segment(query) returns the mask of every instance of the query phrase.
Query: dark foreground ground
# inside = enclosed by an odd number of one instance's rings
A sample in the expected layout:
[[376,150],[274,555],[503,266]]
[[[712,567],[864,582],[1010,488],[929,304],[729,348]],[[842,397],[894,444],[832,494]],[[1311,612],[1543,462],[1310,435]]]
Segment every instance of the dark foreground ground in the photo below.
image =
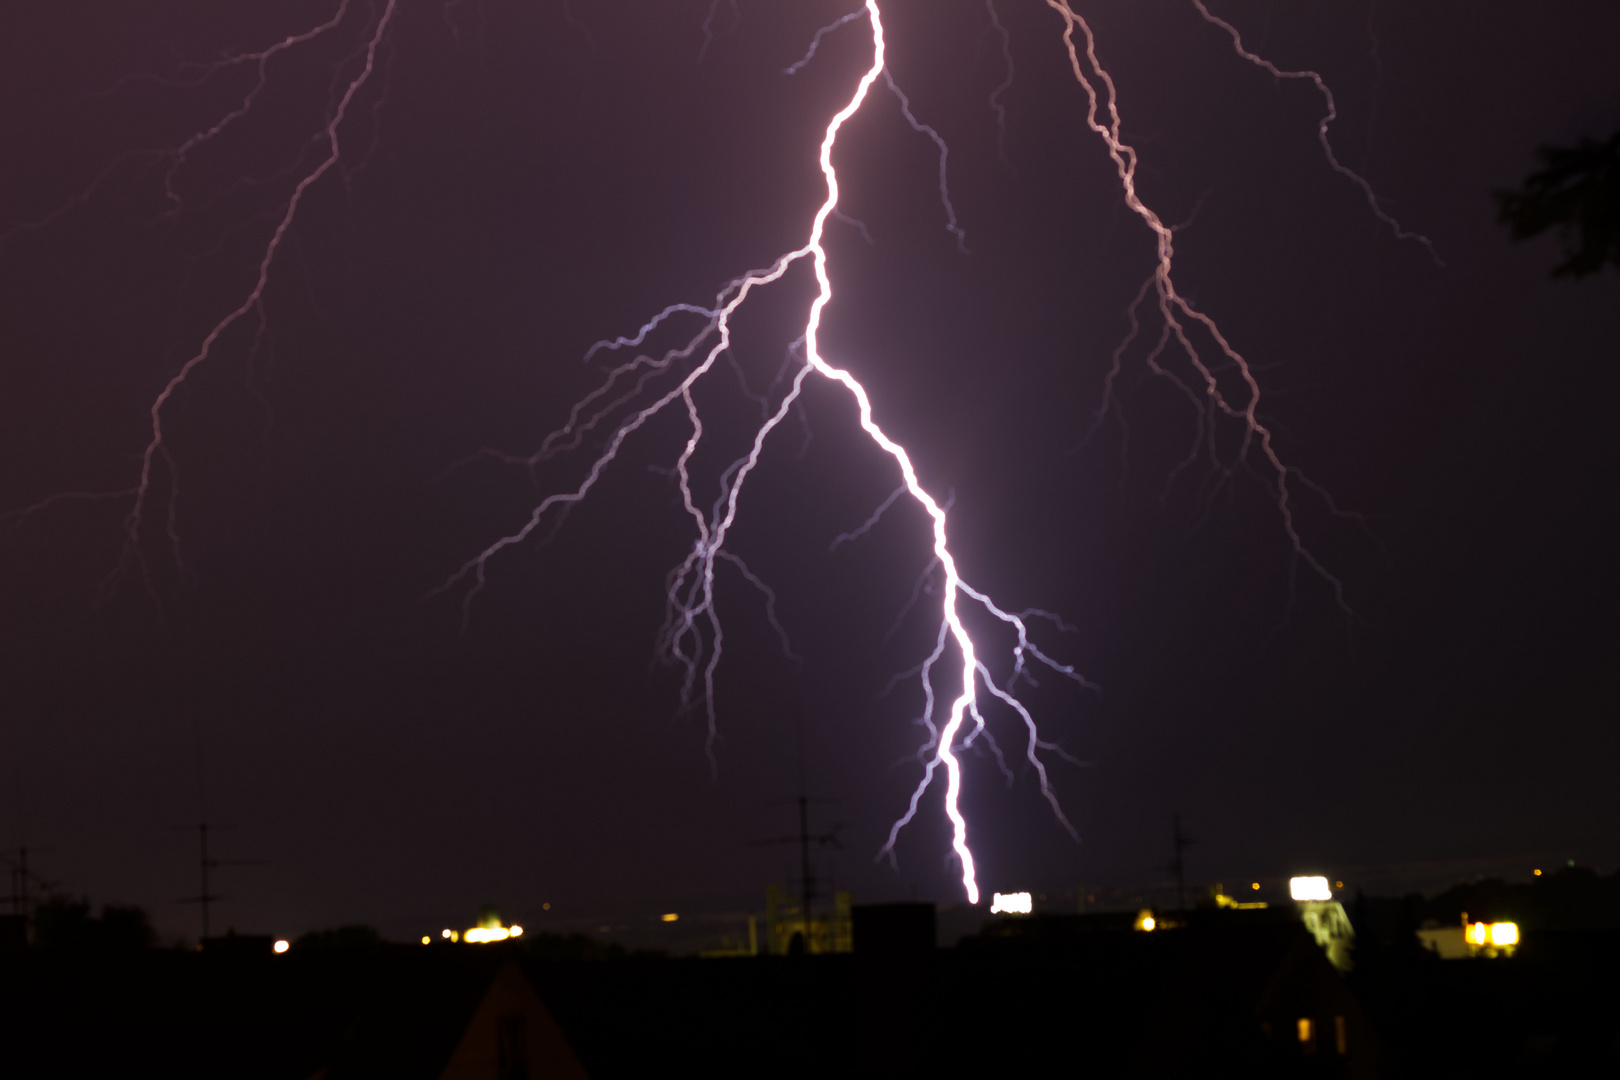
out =
[[[0,1075],[22,1077],[115,1076],[297,1078],[486,1076],[493,1080],[578,1075],[565,1057],[596,1079],[671,1075],[756,1076],[1438,1077],[1620,1076],[1620,948],[1607,936],[1569,933],[1532,940],[1511,960],[1440,961],[1413,949],[1374,949],[1346,980],[1294,922],[1221,916],[1152,935],[1062,919],[1026,921],[1015,934],[972,938],[956,949],[871,955],[548,962],[506,947],[387,947],[278,956],[176,951],[71,955],[34,952],[0,956]],[[555,1022],[530,1017],[530,1050],[510,1049],[516,1005],[491,1006],[492,985],[516,970]]]

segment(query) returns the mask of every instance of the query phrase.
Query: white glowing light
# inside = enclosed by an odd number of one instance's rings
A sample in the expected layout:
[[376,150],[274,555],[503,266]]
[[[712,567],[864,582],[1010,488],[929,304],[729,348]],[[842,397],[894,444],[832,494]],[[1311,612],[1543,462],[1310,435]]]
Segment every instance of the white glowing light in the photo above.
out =
[[1144,931],[1151,931],[1155,929],[1156,921],[1152,916],[1147,916],[1141,919],[1140,927]]
[[290,948],[290,941],[283,939],[279,939],[274,942],[273,949],[275,953],[279,954],[286,953]]
[[521,934],[521,928],[507,928],[497,925],[490,927],[478,927],[469,929],[462,934],[462,940],[471,943],[483,944],[503,941],[515,935],[512,929],[516,929],[517,934]]
[[1332,899],[1332,893],[1326,876],[1303,876],[1290,878],[1290,895],[1294,901],[1328,901]]
[[519,925],[514,925],[509,928],[509,935],[514,938],[521,936],[523,933],[523,928]]
[[1516,945],[1519,941],[1519,929],[1516,923],[1510,922],[1499,922],[1490,924],[1489,931],[1490,944],[1497,946],[1507,946]]
[[991,914],[1032,914],[1032,896],[1028,891],[1008,894],[994,893],[990,910]]

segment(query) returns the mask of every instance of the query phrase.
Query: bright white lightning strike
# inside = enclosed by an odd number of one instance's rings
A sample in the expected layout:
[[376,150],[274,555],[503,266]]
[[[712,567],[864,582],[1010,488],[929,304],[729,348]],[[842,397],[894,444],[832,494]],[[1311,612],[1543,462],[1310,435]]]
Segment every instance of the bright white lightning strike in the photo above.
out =
[[[586,497],[629,437],[677,400],[690,423],[690,434],[674,467],[684,507],[698,533],[688,557],[671,572],[667,585],[668,619],[659,645],[662,656],[686,670],[682,702],[702,699],[708,718],[710,754],[716,734],[714,675],[722,653],[723,633],[714,602],[717,563],[730,562],[771,601],[769,590],[724,545],[737,517],[742,487],[758,464],[766,440],[797,402],[811,371],[843,386],[855,401],[862,429],[899,467],[903,493],[930,517],[933,559],[943,575],[937,644],[919,670],[926,705],[923,720],[932,734],[922,779],[880,853],[892,856],[897,833],[913,818],[940,765],[945,771],[944,811],[952,826],[952,844],[969,902],[979,902],[976,866],[960,804],[964,774],[956,750],[986,732],[980,705],[980,687],[1018,714],[1028,733],[1026,755],[1035,769],[1044,796],[1065,828],[1074,831],[1059,807],[1037,750],[1053,748],[1040,739],[1033,716],[1010,691],[1032,660],[1085,686],[1077,671],[1050,658],[1031,642],[1025,615],[1010,613],[965,583],[948,541],[947,510],[921,484],[909,453],[876,423],[867,391],[851,373],[827,361],[820,349],[821,316],[834,294],[822,240],[827,220],[837,212],[840,185],[831,158],[841,127],[861,108],[876,80],[886,76],[884,29],[876,0],[867,0],[864,10],[872,32],[872,60],[846,105],[829,120],[818,155],[828,194],[814,216],[806,243],[765,269],[746,274],[723,287],[712,309],[676,304],[659,313],[634,336],[600,344],[591,351],[639,346],[660,324],[678,314],[699,314],[705,324],[687,344],[656,359],[640,356],[612,370],[603,385],[574,408],[565,427],[547,437],[531,464],[579,440],[632,400],[656,376],[699,354],[703,342],[713,339],[689,373],[650,404],[620,422],[576,489],[543,498],[520,529],[496,541],[462,566],[439,591],[470,580],[463,611],[485,584],[488,561],[506,548],[527,540],[554,508],[564,509]],[[776,408],[764,418],[747,453],[722,473],[720,497],[707,509],[698,506],[688,467],[705,431],[691,390],[731,346],[731,318],[754,290],[779,281],[795,263],[808,257],[817,285],[800,340],[803,359]],[[995,683],[960,612],[962,600],[977,604],[1016,634],[1013,671],[1005,686]],[[936,724],[932,671],[953,644],[961,662],[961,678],[943,724]],[[953,236],[963,239],[944,189],[944,145],[935,132],[913,117],[909,104],[890,80],[910,126],[932,138],[941,151],[941,192]]]

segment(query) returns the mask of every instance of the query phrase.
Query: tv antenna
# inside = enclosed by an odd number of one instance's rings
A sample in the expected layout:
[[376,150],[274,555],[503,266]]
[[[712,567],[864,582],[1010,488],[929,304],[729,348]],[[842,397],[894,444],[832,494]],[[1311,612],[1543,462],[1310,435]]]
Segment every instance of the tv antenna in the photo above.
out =
[[1184,853],[1186,848],[1196,842],[1184,834],[1181,829],[1178,810],[1173,815],[1173,832],[1172,836],[1173,858],[1169,868],[1174,872],[1176,880],[1178,911],[1186,911],[1186,895],[1184,865]]
[[810,832],[808,811],[811,803],[830,804],[835,800],[810,798],[807,793],[803,730],[803,710],[801,705],[796,711],[799,759],[800,793],[796,799],[778,801],[775,805],[796,804],[798,809],[799,829],[796,835],[782,836],[755,841],[756,845],[798,844],[800,853],[800,885],[801,915],[804,922],[806,948],[810,943],[812,901],[819,895],[817,879],[810,856],[811,844],[840,850],[842,846],[838,832],[846,826],[834,823],[825,834]]
[[59,888],[61,883],[46,879],[30,868],[29,859],[31,853],[36,854],[47,852],[51,849],[30,848],[26,843],[20,843],[16,848],[0,857],[10,870],[11,886],[9,901],[13,915],[28,916],[32,913],[33,899],[30,886],[36,886],[47,892]]

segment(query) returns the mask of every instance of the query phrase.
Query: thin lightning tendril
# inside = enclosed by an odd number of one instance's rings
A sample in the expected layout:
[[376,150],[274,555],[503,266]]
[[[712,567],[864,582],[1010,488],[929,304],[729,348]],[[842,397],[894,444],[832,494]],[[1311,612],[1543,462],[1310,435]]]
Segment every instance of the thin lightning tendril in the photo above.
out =
[[991,26],[999,37],[1005,69],[1004,79],[992,92],[989,99],[989,105],[996,119],[998,156],[1004,165],[1008,163],[1005,149],[1006,131],[1006,106],[1001,98],[1013,85],[1015,73],[1010,34],[1000,20],[994,0],[984,0]]
[[1233,25],[1210,12],[1203,0],[1190,0],[1205,20],[1225,31],[1231,37],[1234,50],[1241,58],[1266,71],[1277,79],[1310,80],[1324,100],[1327,109],[1317,125],[1318,140],[1330,166],[1360,189],[1372,213],[1391,230],[1398,239],[1415,241],[1423,246],[1437,265],[1444,267],[1444,263],[1428,237],[1406,229],[1392,216],[1383,210],[1372,186],[1363,176],[1341,163],[1333,150],[1329,137],[1329,128],[1338,116],[1336,101],[1331,89],[1319,73],[1312,70],[1289,71],[1280,68],[1270,61],[1246,49],[1239,32]]
[[783,70],[783,75],[794,75],[808,65],[814,58],[824,37],[842,27],[867,15],[867,10],[863,8],[844,15],[832,23],[822,27],[816,31],[806,52],[801,59]]
[[[1291,607],[1296,586],[1295,567],[1302,562],[1331,589],[1336,603],[1348,618],[1354,618],[1343,584],[1308,548],[1299,532],[1290,480],[1298,472],[1285,464],[1276,449],[1272,430],[1259,418],[1260,388],[1251,363],[1232,345],[1211,317],[1196,309],[1177,289],[1172,276],[1175,232],[1139,196],[1136,185],[1137,151],[1122,139],[1117,90],[1112,78],[1097,58],[1093,32],[1066,0],[1046,0],[1047,5],[1064,19],[1063,42],[1073,74],[1087,97],[1086,124],[1104,143],[1121,182],[1127,206],[1150,228],[1157,240],[1157,265],[1151,280],[1164,330],[1149,359],[1149,367],[1197,399],[1191,388],[1157,364],[1159,356],[1173,337],[1204,386],[1204,403],[1200,403],[1201,429],[1213,451],[1215,413],[1238,420],[1242,434],[1235,462],[1245,465],[1256,448],[1270,468],[1275,504],[1292,551],[1289,585]],[[1235,403],[1221,388],[1214,365],[1205,359],[1190,335],[1193,322],[1203,329],[1244,386],[1245,398]],[[1074,39],[1077,29],[1085,41],[1083,50]],[[1133,335],[1135,327],[1136,302],[1132,307]],[[1108,121],[1099,120],[1099,110],[1106,111]],[[1098,82],[1106,89],[1099,94]]]
[[[59,503],[89,500],[133,500],[123,522],[124,542],[120,557],[102,585],[101,600],[106,601],[133,563],[138,567],[149,596],[162,607],[141,542],[144,523],[152,496],[155,468],[160,459],[169,482],[163,527],[175,566],[184,574],[177,520],[179,486],[177,466],[166,437],[164,410],[197,368],[211,359],[222,336],[251,314],[259,318],[255,342],[262,338],[265,294],[278,253],[310,187],[342,163],[339,133],[353,102],[377,70],[379,50],[395,14],[398,0],[386,0],[360,52],[364,59],[357,73],[346,79],[336,74],[326,116],[318,141],[325,141],[326,154],[298,179],[283,206],[256,268],[254,283],[242,300],[207,331],[195,352],[169,377],[148,408],[150,433],[141,455],[137,482],[130,488],[101,492],[62,492],[5,515],[5,520],[18,521]],[[350,10],[351,0],[341,0],[331,18],[309,30],[291,35],[260,52],[237,55],[203,66],[203,77],[225,67],[251,63],[256,68],[256,80],[238,104],[213,124],[197,132],[172,150],[144,155],[169,159],[161,184],[169,208],[162,217],[174,217],[184,206],[175,186],[176,175],[188,162],[193,151],[209,143],[251,111],[267,84],[269,63],[277,56],[321,36],[339,25]],[[51,217],[12,230],[40,228],[89,198],[108,173]]]
[[888,87],[900,102],[903,117],[915,131],[926,136],[935,144],[938,154],[939,194],[947,217],[946,229],[955,237],[959,251],[963,254],[968,254],[965,231],[959,226],[955,210],[950,197],[947,178],[949,149],[945,141],[932,126],[922,122],[914,116],[909,99],[900,88],[886,67],[882,73]]

